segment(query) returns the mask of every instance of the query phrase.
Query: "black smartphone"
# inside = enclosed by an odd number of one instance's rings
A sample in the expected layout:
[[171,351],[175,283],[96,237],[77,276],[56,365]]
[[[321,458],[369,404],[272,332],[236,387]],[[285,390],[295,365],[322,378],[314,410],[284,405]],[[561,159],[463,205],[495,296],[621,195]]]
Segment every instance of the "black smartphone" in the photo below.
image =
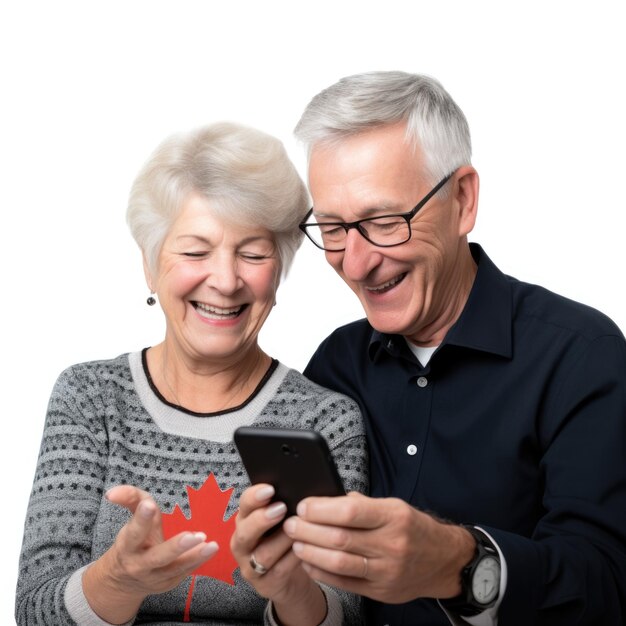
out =
[[263,483],[271,484],[275,489],[274,501],[284,502],[287,507],[287,515],[295,515],[297,504],[304,498],[310,496],[332,496],[345,495],[345,491],[339,474],[325,439],[317,431],[292,429],[240,427],[234,432],[234,440],[252,484]]

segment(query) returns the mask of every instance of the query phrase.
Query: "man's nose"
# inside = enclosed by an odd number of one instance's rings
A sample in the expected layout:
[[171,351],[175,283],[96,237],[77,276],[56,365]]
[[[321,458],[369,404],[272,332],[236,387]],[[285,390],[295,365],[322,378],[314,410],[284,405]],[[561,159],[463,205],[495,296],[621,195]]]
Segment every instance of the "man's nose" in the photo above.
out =
[[360,281],[366,278],[371,271],[380,261],[380,253],[376,246],[366,240],[356,228],[351,228],[347,233],[345,243],[345,250],[343,255],[342,266],[343,273],[349,280],[356,281]]

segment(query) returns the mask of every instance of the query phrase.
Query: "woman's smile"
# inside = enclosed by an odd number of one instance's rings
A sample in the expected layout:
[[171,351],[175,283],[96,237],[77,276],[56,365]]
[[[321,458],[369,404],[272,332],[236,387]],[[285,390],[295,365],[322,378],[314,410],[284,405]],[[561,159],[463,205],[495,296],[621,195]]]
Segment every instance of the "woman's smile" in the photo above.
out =
[[226,321],[236,319],[248,306],[248,304],[241,305],[233,307],[224,308],[195,301],[192,301],[192,304],[200,316],[204,319],[214,321]]

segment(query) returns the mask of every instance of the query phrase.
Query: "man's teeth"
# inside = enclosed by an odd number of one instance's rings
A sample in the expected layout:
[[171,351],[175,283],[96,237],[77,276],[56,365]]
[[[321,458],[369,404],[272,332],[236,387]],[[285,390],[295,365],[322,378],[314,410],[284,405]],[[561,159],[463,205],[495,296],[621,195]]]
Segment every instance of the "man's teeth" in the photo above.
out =
[[367,288],[370,292],[380,293],[385,291],[389,289],[397,284],[404,278],[405,274],[400,274],[402,275],[397,276],[390,280],[376,287]]
[[243,308],[243,306],[224,308],[208,305],[197,302],[196,305],[196,310],[204,317],[208,319],[223,319],[234,318],[240,313]]

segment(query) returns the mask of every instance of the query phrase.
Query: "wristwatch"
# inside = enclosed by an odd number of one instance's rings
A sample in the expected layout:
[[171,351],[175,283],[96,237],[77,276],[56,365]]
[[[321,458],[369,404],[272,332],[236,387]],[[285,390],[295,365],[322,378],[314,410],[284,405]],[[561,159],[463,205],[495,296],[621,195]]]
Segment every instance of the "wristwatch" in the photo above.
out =
[[484,532],[472,526],[462,525],[476,540],[476,549],[473,558],[461,571],[461,581],[462,589],[460,594],[453,598],[439,600],[441,605],[448,610],[462,616],[468,616],[475,615],[493,606],[497,601],[499,594],[501,567],[498,551],[493,543]]

